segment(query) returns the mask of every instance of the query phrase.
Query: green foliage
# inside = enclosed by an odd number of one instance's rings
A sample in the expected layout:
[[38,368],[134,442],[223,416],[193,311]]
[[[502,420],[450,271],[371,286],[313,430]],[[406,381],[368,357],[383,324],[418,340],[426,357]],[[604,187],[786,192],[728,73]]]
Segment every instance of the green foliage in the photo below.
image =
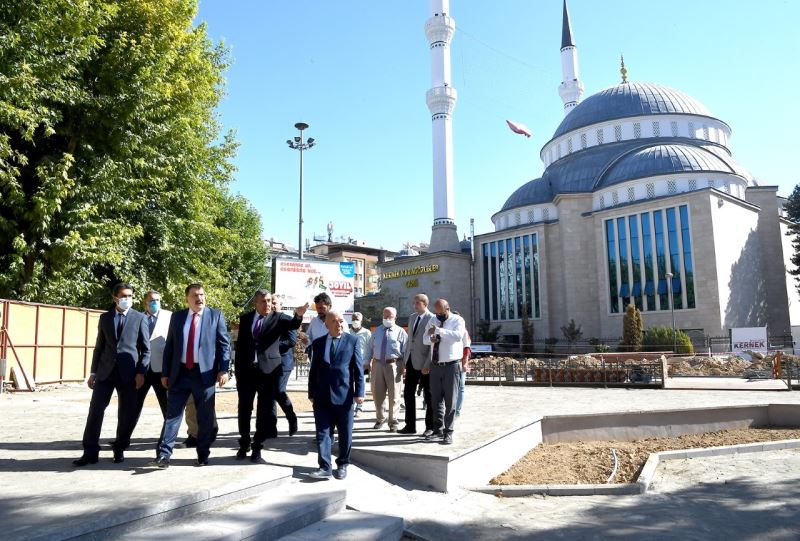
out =
[[491,326],[491,322],[486,320],[479,320],[476,327],[477,332],[479,339],[478,341],[488,343],[497,343],[501,327],[501,325]]
[[[655,326],[647,329],[644,334],[641,348],[645,351],[672,351],[673,347],[673,329],[670,327]],[[682,331],[676,328],[675,335],[676,353],[683,354],[694,354],[693,345],[689,337]]]
[[611,351],[611,348],[607,345],[601,342],[600,338],[593,337],[588,340],[589,344],[593,346],[595,353],[606,353]]
[[0,297],[97,307],[108,305],[110,285],[121,280],[130,281],[139,293],[148,288],[161,290],[167,308],[183,305],[183,287],[192,280],[205,283],[210,303],[234,318],[254,287],[266,282],[267,251],[261,240],[260,216],[246,200],[229,192],[236,144],[231,133],[223,134],[215,110],[223,94],[223,73],[229,63],[225,48],[209,41],[204,25],[193,27],[197,0],[41,0],[7,3],[0,7],[0,288]]
[[622,346],[624,351],[639,351],[641,348],[644,330],[643,321],[641,313],[634,304],[629,304],[623,317],[623,335]]
[[580,339],[582,336],[581,326],[575,323],[574,319],[571,319],[568,325],[561,327],[562,334],[570,346]]
[[792,223],[788,229],[787,235],[791,237],[793,251],[791,256],[791,260],[794,268],[788,271],[795,276],[795,283],[799,293],[800,291],[800,184],[797,184],[788,198],[784,208],[787,217]]
[[545,339],[545,352],[550,354],[554,353],[555,349],[555,345],[560,341],[557,337],[549,337]]

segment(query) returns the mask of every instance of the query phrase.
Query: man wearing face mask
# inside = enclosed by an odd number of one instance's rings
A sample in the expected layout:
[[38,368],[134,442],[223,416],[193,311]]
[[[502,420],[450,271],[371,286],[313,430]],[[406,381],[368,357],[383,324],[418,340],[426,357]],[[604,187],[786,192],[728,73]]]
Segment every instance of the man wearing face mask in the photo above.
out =
[[433,352],[421,372],[430,374],[431,400],[431,407],[435,408],[433,432],[424,438],[428,441],[440,439],[442,444],[452,444],[459,380],[464,349],[463,340],[466,328],[464,318],[451,312],[448,300],[438,299],[433,306],[436,319],[430,321],[423,336],[424,344],[432,346]]
[[161,308],[161,296],[159,292],[150,289],[145,295],[144,301],[145,311],[145,319],[148,327],[150,343],[150,363],[149,368],[145,376],[144,383],[137,391],[137,402],[136,417],[134,423],[134,429],[138,421],[148,392],[152,388],[158,401],[164,419],[166,418],[167,408],[167,391],[161,383],[161,376],[163,357],[163,353],[172,312]]
[[388,393],[389,401],[388,423],[390,432],[396,432],[398,424],[399,404],[397,390],[402,377],[402,363],[406,347],[407,335],[405,331],[395,323],[397,310],[393,307],[386,307],[383,311],[383,317],[382,326],[376,329],[373,333],[367,348],[367,358],[371,359],[371,374],[376,412],[376,422],[373,428],[380,429],[386,421],[384,415],[383,404]]
[[99,452],[99,440],[105,410],[116,389],[119,404],[116,437],[113,447],[114,463],[124,462],[124,452],[129,446],[136,415],[137,391],[144,383],[150,360],[150,349],[149,330],[143,314],[131,308],[133,299],[133,289],[128,283],[118,283],[113,289],[114,306],[100,316],[96,343],[92,358],[91,371],[87,384],[93,392],[83,438],[83,456],[73,461],[73,465],[80,466],[97,463]]
[[[364,365],[363,369],[365,374],[369,374],[369,357],[366,356],[368,344],[371,337],[370,331],[362,326],[363,322],[363,314],[359,312],[354,312],[351,319],[351,323],[350,334],[355,335],[358,341]],[[356,402],[354,416],[358,418],[363,411],[363,403],[357,403]]]

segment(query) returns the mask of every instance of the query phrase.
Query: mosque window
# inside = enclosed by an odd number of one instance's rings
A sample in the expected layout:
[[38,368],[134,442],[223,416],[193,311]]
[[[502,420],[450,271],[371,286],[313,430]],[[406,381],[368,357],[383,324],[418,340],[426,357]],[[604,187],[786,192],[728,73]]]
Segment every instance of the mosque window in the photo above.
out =
[[505,243],[502,239],[498,244],[499,283],[499,295],[500,315],[500,319],[507,319],[507,295],[508,289],[506,267],[506,256]]
[[639,242],[639,231],[638,219],[636,215],[628,216],[628,220],[630,239],[631,267],[632,275],[632,282],[631,295],[634,299],[636,307],[640,310],[644,310],[642,294],[641,273],[641,264]]
[[619,200],[618,193],[616,190],[612,192],[612,204],[615,206],[619,204]]
[[657,282],[658,305],[660,310],[669,310],[667,281],[665,277],[666,271],[666,256],[664,238],[663,211],[658,210],[653,212],[653,226],[655,237],[656,264],[657,270],[656,276],[658,277]]
[[691,246],[690,229],[688,217],[688,208],[686,204],[679,207],[683,251],[684,269],[684,273],[686,288],[687,308],[696,308],[693,273],[693,267],[691,251]]
[[580,142],[582,150],[587,148],[587,134],[585,133],[581,133],[580,136]]
[[492,295],[493,302],[492,303],[492,319],[498,319],[498,295],[497,295],[499,288],[497,283],[498,271],[498,251],[496,242],[491,242],[491,256],[490,273],[493,282]]
[[641,138],[641,125],[638,121],[633,124],[634,132],[634,138],[638,139]]
[[695,191],[697,188],[697,180],[695,179],[689,179],[688,183],[689,189],[689,191]]
[[573,151],[573,143],[571,138],[567,140],[567,146],[568,154],[571,154]]
[[619,303],[617,277],[617,261],[615,235],[614,220],[606,220],[607,256],[609,286],[610,304],[610,311],[613,313],[619,313]]
[[604,142],[604,134],[602,129],[598,129],[597,131],[596,129],[596,134],[598,145],[602,145]]
[[492,319],[490,312],[490,280],[494,275],[490,273],[490,267],[489,260],[490,256],[489,247],[489,243],[483,243],[482,246],[483,260],[482,258],[483,266],[483,270],[482,274],[483,282],[483,319],[488,321]]
[[695,133],[695,127],[694,122],[689,122],[688,125],[689,138],[695,138],[696,134]]
[[650,222],[650,213],[642,213],[640,216],[641,220],[642,236],[642,258],[644,266],[644,289],[643,293],[646,301],[645,310],[656,310],[654,277],[652,240]]
[[678,125],[677,121],[672,121],[671,124],[671,132],[673,137],[678,137],[679,132],[678,131]]
[[516,310],[515,314],[515,318],[521,318],[524,302],[524,298],[523,253],[521,239],[519,236],[514,238],[514,252],[515,278],[514,305]]
[[635,201],[635,188],[633,187],[628,187],[627,189],[627,193],[628,201],[631,202]]
[[559,160],[562,156],[561,146],[559,142],[557,145],[557,156]]
[[677,185],[675,180],[668,180],[668,190],[667,190],[669,195],[673,195],[677,193]]
[[552,146],[548,151],[548,163],[551,163],[553,159]]
[[519,212],[518,211],[515,215],[515,225],[517,225],[517,226],[521,224],[521,217]]
[[730,183],[726,181],[724,184],[724,191],[729,194],[731,193],[731,190]]
[[528,219],[528,223],[533,223],[534,221],[534,211],[531,209],[530,211],[529,209],[527,215]]
[[655,187],[654,183],[647,183],[646,187],[647,189],[647,199],[651,199],[655,198]]
[[542,213],[542,217],[543,221],[548,221],[550,218],[549,208],[543,208]]
[[676,219],[676,208],[668,208],[666,210],[670,268],[673,274],[672,281],[672,289],[673,305],[675,310],[683,308],[681,285],[681,278],[682,274],[680,262],[680,241],[678,235],[678,225]]
[[705,140],[709,140],[709,130],[708,126],[703,125],[703,137]]
[[599,204],[600,202],[600,208],[603,209],[605,208],[605,197],[602,193],[600,196]]
[[660,137],[660,123],[657,121],[653,121],[652,124],[653,136],[656,137]]
[[535,284],[532,279],[531,270],[531,260],[530,239],[528,235],[522,237],[523,247],[523,264],[525,280],[523,282],[525,286],[524,301],[525,312],[528,317],[532,317],[531,291]]
[[629,276],[628,243],[627,245],[626,218],[617,218],[617,233],[619,257],[620,290],[619,295],[622,299],[622,308],[624,309],[629,302],[630,293]]
[[532,244],[532,261],[531,263],[533,268],[532,277],[533,281],[531,285],[534,295],[534,317],[539,318],[541,314],[540,309],[540,299],[539,276],[539,260],[540,260],[538,248],[538,234],[533,234],[531,238]]
[[621,125],[615,125],[614,128],[615,136],[615,140],[618,142],[622,140],[622,129]]

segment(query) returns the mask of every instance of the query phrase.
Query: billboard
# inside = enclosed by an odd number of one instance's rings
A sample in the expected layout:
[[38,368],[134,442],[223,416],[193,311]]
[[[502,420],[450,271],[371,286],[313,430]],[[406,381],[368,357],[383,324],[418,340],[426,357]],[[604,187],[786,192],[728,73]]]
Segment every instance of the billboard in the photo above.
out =
[[746,328],[733,328],[730,330],[731,334],[731,340],[732,352],[737,353],[743,353],[747,351],[752,351],[761,353],[765,355],[768,353],[767,327],[748,327]]
[[347,322],[350,323],[354,307],[354,288],[355,262],[337,262],[276,258],[273,263],[274,293],[281,298],[284,311],[289,311],[308,302],[311,306],[311,310],[307,311],[304,317],[304,322],[309,322],[314,315],[313,298],[320,293],[326,293],[332,298],[332,308],[342,314]]

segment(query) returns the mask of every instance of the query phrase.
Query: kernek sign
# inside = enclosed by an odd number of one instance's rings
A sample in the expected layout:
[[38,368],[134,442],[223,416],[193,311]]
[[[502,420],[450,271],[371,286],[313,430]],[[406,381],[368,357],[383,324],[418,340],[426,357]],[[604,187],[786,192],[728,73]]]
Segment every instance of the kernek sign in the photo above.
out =
[[768,351],[767,327],[749,327],[747,328],[731,328],[731,350],[735,353],[742,353],[748,351],[758,352],[766,355]]

